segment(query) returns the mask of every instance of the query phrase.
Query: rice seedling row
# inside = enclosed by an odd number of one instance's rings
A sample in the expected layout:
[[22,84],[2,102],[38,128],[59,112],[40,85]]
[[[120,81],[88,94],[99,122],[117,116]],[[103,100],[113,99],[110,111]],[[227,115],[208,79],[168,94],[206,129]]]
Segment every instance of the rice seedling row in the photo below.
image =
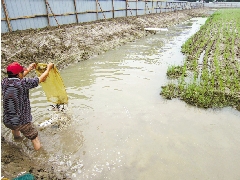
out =
[[206,20],[205,24],[201,27],[199,31],[186,41],[182,46],[182,53],[185,53],[186,58],[182,66],[171,66],[168,68],[167,75],[170,79],[177,79],[177,81],[173,81],[162,87],[161,95],[168,99],[179,98],[190,104],[204,108],[217,108],[229,106],[240,110],[240,35],[239,37],[240,29],[240,9],[223,9],[217,11]]

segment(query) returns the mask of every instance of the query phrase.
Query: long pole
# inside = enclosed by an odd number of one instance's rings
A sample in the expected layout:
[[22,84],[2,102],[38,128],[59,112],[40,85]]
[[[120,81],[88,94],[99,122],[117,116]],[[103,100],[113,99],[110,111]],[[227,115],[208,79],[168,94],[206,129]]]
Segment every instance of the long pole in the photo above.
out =
[[106,19],[106,18],[103,11],[99,2],[97,2],[100,9],[103,15],[104,19]]
[[47,6],[48,6],[56,22],[59,28],[60,28],[60,26],[55,16],[55,15],[52,10],[48,2],[47,1]]
[[96,0],[96,17],[98,21],[98,0]]
[[2,0],[2,4],[3,6],[4,12],[8,26],[9,31],[12,32],[12,29],[8,15],[8,14],[5,2],[6,1]]
[[114,14],[115,13],[114,6],[114,0],[112,0],[112,17],[114,18],[115,17]]
[[145,16],[146,14],[146,0],[145,1]]
[[76,18],[76,22],[79,23],[78,19],[78,15],[76,5],[76,0],[74,0],[74,5]]
[[48,5],[48,0],[45,0],[45,4],[47,13],[47,16],[48,26],[50,26],[50,22],[49,15],[48,7],[47,3]]
[[136,16],[138,16],[138,0],[136,0]]
[[128,12],[128,6],[127,8],[128,2],[128,0],[126,0],[126,18],[128,14],[127,10]]

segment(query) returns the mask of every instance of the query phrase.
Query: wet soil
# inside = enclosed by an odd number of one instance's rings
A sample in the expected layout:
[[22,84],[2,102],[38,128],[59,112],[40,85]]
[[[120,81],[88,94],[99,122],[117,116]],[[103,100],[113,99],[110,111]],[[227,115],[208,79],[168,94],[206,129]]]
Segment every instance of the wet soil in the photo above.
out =
[[8,179],[12,179],[20,176],[27,173],[32,173],[30,174],[34,175],[35,179],[52,179],[50,180],[59,179],[68,179],[65,175],[64,173],[56,175],[54,171],[54,168],[50,166],[46,166],[44,163],[42,164],[37,163],[33,162],[29,156],[21,151],[22,150],[18,147],[14,145],[9,142],[5,141],[4,137],[1,137],[1,177],[4,177]]
[[3,33],[1,39],[1,63],[2,75],[6,75],[6,65],[16,60],[26,66],[33,62],[52,62],[56,64],[59,69],[63,69],[70,64],[91,58],[92,57],[103,53],[109,50],[140,38],[155,32],[145,32],[144,28],[148,27],[155,28],[165,28],[184,21],[192,17],[208,15],[208,9],[194,9],[192,10],[186,10],[177,12],[173,12],[140,16],[136,17],[120,18],[77,24],[65,25],[60,28],[56,27],[50,27],[42,29],[33,30],[17,31],[10,33]]
[[[61,26],[61,28],[55,27],[43,28],[45,29],[19,31],[2,34],[1,41],[1,70],[2,79],[6,74],[6,65],[14,61],[17,61],[26,66],[33,62],[52,62],[56,64],[58,69],[64,69],[70,64],[85,60],[127,43],[141,38],[155,32],[145,32],[144,28],[148,27],[157,28],[165,28],[182,22],[194,17],[209,16],[209,9],[195,9],[182,11],[140,16],[136,17],[120,18],[77,24]],[[36,179],[67,179],[64,175],[64,172],[61,177],[55,175],[53,167],[47,167],[46,165],[36,164],[32,162],[28,155],[24,153],[17,147],[6,141],[2,135],[1,144],[1,177],[14,178],[22,172],[29,172],[33,174]],[[31,77],[36,74],[30,74]]]

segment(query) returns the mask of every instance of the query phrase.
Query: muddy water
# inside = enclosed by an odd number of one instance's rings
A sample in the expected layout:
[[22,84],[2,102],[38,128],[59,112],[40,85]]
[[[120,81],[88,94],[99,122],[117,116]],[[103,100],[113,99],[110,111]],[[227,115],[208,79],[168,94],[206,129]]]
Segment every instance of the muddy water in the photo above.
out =
[[202,18],[197,18],[180,25],[171,28],[166,32],[162,32],[128,44],[91,59],[69,67],[61,72],[69,98],[69,103],[65,114],[47,110],[49,104],[40,88],[31,93],[33,117],[36,125],[45,120],[59,115],[63,116],[67,114],[68,120],[62,128],[52,127],[47,127],[40,131],[40,137],[44,149],[36,153],[31,148],[31,143],[25,140],[21,143],[14,142],[28,153],[30,157],[39,162],[48,162],[53,165],[57,172],[67,171],[67,175],[73,179],[160,179],[236,179],[240,177],[239,167],[240,163],[240,113],[230,108],[214,110],[199,109],[176,99],[169,101],[164,99],[160,96],[161,86],[167,83],[166,73],[168,66],[182,64],[184,57],[180,52],[181,44],[188,38],[196,32],[206,19]]

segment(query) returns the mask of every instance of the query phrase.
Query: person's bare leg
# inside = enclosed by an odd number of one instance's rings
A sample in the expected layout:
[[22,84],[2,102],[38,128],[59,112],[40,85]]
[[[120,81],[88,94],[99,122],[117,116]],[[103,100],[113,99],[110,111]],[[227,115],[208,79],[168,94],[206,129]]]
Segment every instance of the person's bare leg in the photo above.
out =
[[21,131],[16,130],[12,130],[12,133],[15,139],[17,139],[21,137],[20,132]]
[[42,147],[41,146],[38,136],[36,138],[32,140],[33,145],[35,150],[38,150]]

